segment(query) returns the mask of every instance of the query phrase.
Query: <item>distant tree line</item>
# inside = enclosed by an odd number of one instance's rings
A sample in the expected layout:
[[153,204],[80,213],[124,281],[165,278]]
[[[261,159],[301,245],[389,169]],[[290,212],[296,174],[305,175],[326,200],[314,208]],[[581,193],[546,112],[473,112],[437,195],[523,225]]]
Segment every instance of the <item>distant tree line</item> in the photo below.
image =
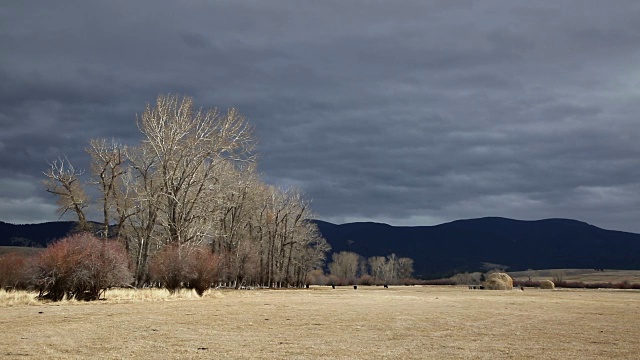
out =
[[356,253],[344,251],[332,254],[332,261],[328,264],[329,276],[325,275],[323,271],[318,269],[312,272],[309,282],[313,284],[322,285],[352,285],[356,284],[369,285],[412,284],[417,282],[412,277],[414,260],[404,257],[398,258],[395,253],[386,257],[382,256],[375,256],[367,259]]
[[[297,190],[276,188],[262,182],[256,172],[255,142],[251,127],[235,109],[220,114],[216,109],[204,110],[194,108],[191,97],[159,96],[155,105],[148,105],[136,122],[144,138],[137,146],[128,146],[103,139],[92,139],[86,151],[91,155],[91,183],[82,183],[83,171],[76,169],[65,157],[51,163],[44,181],[47,191],[56,195],[59,213],[74,212],[78,221],[78,232],[96,233],[106,243],[120,244],[127,259],[132,276],[131,285],[139,287],[158,282],[172,291],[198,283],[216,283],[232,287],[251,285],[272,287],[303,286],[310,271],[323,266],[329,246],[310,220],[313,216],[308,203]],[[90,205],[99,208],[102,218],[102,227],[93,229],[85,214]],[[88,185],[96,186],[99,197],[90,201],[85,189]]]

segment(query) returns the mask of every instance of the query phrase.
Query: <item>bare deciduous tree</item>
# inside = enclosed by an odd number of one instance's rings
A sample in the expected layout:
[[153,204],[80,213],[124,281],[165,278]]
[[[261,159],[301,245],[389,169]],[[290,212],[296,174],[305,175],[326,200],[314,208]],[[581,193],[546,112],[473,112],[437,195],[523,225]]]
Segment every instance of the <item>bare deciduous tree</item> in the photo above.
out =
[[371,270],[371,275],[378,281],[382,281],[386,284],[391,284],[400,279],[407,279],[412,277],[413,271],[413,260],[405,257],[399,259],[394,253],[385,258],[381,256],[372,257],[368,259],[369,266]]
[[47,178],[44,182],[47,192],[51,193],[57,196],[58,211],[61,216],[71,210],[77,215],[78,221],[78,229],[81,231],[86,231],[90,228],[84,212],[88,205],[88,199],[81,182],[80,178],[84,171],[76,170],[67,158],[60,159],[49,164],[50,168],[44,173]]
[[331,274],[338,277],[338,278],[345,279],[349,282],[353,282],[358,275],[359,261],[360,256],[356,253],[343,251],[339,253],[334,253],[332,256],[332,261],[329,265],[329,270]]
[[410,258],[402,257],[404,258],[399,258],[397,261],[397,278],[400,279],[404,279],[411,278],[412,275],[414,270],[413,268],[414,260]]
[[[85,149],[92,157],[91,168],[92,174],[96,180],[93,182],[99,186],[101,193],[101,198],[103,217],[103,224],[102,237],[109,237],[109,228],[111,217],[111,213],[114,212],[114,207],[118,205],[117,200],[122,197],[117,193],[121,188],[118,181],[125,171],[123,166],[126,159],[125,148],[114,141],[110,143],[103,139],[94,139],[90,141],[90,148]],[[117,226],[121,226],[120,220]]]
[[138,121],[138,127],[145,137],[142,146],[147,147],[155,160],[155,170],[159,175],[161,198],[159,209],[161,215],[158,219],[168,234],[166,241],[179,244],[197,243],[202,240],[202,225],[205,215],[199,212],[201,203],[207,199],[208,182],[216,180],[218,165],[226,160],[247,161],[252,160],[251,151],[254,145],[251,128],[237,111],[232,109],[222,116],[216,109],[205,110],[193,108],[193,100],[187,96],[181,99],[177,96],[159,96],[155,108],[149,105]]
[[368,262],[370,269],[371,274],[375,280],[379,281],[383,281],[385,276],[384,274],[385,272],[386,259],[382,256],[377,256],[368,258]]

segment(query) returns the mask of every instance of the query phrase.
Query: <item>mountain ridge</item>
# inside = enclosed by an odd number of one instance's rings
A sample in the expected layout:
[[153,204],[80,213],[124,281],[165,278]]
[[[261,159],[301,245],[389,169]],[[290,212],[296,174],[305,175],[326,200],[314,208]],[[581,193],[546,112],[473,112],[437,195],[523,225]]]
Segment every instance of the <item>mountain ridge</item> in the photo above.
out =
[[469,218],[436,225],[395,227],[384,224],[363,222],[328,226],[326,222],[317,222],[320,231],[333,247],[333,251],[352,251],[367,257],[395,252],[399,256],[406,256],[415,259],[416,275],[422,277],[446,276],[456,272],[481,270],[483,262],[489,262],[507,265],[513,270],[556,268],[591,268],[640,269],[640,256],[632,256],[640,253],[640,234],[614,230],[607,230],[578,220],[557,218],[534,220],[520,220],[498,217]]
[[[557,218],[534,220],[519,220],[501,217],[484,217],[469,219],[462,219],[436,225],[420,226],[397,226],[374,222],[360,222],[336,224],[321,220],[313,220],[320,232],[332,247],[332,252],[353,251],[365,257],[395,255],[414,259],[415,276],[425,278],[447,276],[456,272],[479,271],[485,262],[507,265],[512,270],[563,268],[602,268],[628,270],[640,268],[640,234],[616,230],[608,230],[578,220]],[[15,225],[0,221],[0,246],[44,246],[68,234],[75,227],[75,222],[67,221]]]

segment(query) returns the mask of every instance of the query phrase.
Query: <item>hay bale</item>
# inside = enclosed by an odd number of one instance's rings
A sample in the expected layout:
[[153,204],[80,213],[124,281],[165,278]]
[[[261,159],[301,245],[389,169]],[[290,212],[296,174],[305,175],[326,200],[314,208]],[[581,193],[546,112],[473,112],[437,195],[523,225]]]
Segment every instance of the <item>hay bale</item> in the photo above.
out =
[[488,277],[484,285],[487,289],[494,290],[513,290],[513,280],[508,274],[504,273],[491,273]]
[[507,284],[503,281],[502,280],[497,278],[487,280],[484,284],[485,288],[489,290],[507,290]]
[[554,289],[555,287],[555,285],[553,281],[549,280],[542,280],[540,283],[540,288],[543,289]]

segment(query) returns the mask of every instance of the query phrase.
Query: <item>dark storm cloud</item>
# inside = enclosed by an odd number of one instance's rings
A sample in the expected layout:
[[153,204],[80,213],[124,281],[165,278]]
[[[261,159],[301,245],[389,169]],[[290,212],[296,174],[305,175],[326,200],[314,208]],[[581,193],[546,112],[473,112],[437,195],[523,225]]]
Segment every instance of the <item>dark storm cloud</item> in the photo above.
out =
[[0,7],[0,43],[4,50],[0,66],[0,220],[21,222],[55,220],[53,200],[38,185],[47,162],[66,155],[78,166],[89,166],[84,148],[93,137],[114,138],[129,144],[139,140],[134,118],[160,93],[189,94],[202,106],[237,107],[255,124],[261,153],[259,170],[270,184],[300,187],[311,199],[320,218],[332,221],[368,220],[410,225],[430,224],[461,218],[495,215],[526,219],[569,217],[616,229],[638,231],[640,176],[638,134],[640,83],[640,10],[635,2],[566,1],[554,3],[495,1],[318,2],[301,4],[283,1],[218,3],[195,1],[111,2],[92,5],[84,2],[18,2]]

